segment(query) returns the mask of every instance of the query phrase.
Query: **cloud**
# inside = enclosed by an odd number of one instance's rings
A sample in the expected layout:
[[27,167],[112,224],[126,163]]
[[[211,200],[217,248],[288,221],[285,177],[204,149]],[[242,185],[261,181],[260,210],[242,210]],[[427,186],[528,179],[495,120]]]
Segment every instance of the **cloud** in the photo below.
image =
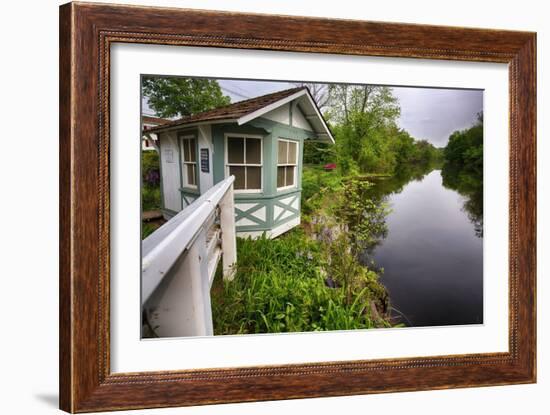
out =
[[399,126],[407,131],[417,139],[425,139],[437,146],[441,147],[446,145],[450,134],[455,131],[467,128],[475,122],[477,114],[483,110],[483,90],[468,90],[425,88],[393,87],[394,94],[398,99],[401,106],[401,115],[398,121]]
[[[449,89],[417,87],[392,87],[394,94],[398,99],[401,107],[401,114],[398,122],[399,126],[410,133],[414,138],[427,140],[436,146],[441,147],[446,145],[449,137],[452,132],[470,127],[475,122],[477,114],[483,110],[483,90]],[[266,94],[293,87],[295,84],[283,81],[258,81],[221,79],[219,82],[224,94],[229,96],[233,102]],[[144,110],[148,109],[145,101]]]

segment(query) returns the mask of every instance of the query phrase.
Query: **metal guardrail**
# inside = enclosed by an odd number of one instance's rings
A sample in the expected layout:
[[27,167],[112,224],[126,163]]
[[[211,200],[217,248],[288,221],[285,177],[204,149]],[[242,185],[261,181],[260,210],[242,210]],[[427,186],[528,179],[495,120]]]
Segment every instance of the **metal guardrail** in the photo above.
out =
[[143,313],[151,336],[170,337],[206,335],[213,335],[210,301],[210,289],[219,260],[222,259],[224,279],[232,279],[236,260],[236,239],[233,188],[234,177],[231,176],[210,189],[191,204],[154,232],[142,242],[142,284],[141,289]]

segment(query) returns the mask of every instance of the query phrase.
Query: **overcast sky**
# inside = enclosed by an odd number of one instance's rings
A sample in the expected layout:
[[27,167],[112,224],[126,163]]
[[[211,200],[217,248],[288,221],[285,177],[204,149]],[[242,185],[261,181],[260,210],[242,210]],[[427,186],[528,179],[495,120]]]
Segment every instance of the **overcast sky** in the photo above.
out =
[[[466,128],[472,125],[476,118],[476,114],[483,110],[483,91],[477,90],[467,90],[401,87],[392,87],[394,94],[398,99],[401,109],[401,115],[398,121],[399,126],[407,131],[416,139],[425,139],[438,147],[442,147],[446,145],[450,134],[454,131]],[[226,80],[218,80],[225,95],[229,96],[234,103],[238,101],[293,87],[296,85],[286,82],[258,81]],[[152,113],[145,104],[143,112]]]

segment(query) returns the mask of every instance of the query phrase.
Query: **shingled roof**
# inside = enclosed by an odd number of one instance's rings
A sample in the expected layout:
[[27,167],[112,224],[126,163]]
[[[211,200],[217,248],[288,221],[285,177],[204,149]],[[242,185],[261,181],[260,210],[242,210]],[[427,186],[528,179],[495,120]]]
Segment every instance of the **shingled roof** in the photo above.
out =
[[165,124],[170,122],[170,120],[163,118],[152,116],[146,115],[142,115],[142,122],[145,123],[151,124],[155,124],[155,126],[161,125],[165,125]]
[[207,111],[187,116],[177,120],[170,121],[162,125],[150,128],[146,131],[151,132],[177,126],[200,122],[223,120],[237,119],[247,115],[276,102],[280,100],[288,97],[306,88],[307,87],[297,87],[241,101],[232,104]]

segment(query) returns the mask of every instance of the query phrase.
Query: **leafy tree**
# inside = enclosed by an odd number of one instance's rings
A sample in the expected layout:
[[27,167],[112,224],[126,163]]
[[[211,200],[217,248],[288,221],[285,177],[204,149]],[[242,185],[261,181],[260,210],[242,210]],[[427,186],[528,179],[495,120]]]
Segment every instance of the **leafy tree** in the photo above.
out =
[[[346,303],[350,305],[355,295],[369,285],[366,273],[367,269],[361,266],[359,258],[364,251],[370,251],[379,244],[381,240],[387,236],[388,230],[386,220],[389,210],[385,203],[368,197],[372,185],[369,181],[354,179],[347,179],[342,184],[342,190],[336,201],[334,214],[341,230],[340,232],[333,233],[330,239],[325,241],[329,251],[330,263],[329,271],[333,279],[342,286],[346,295]],[[382,301],[380,309],[386,309],[386,305]]]
[[443,185],[457,191],[466,198],[464,206],[470,220],[474,225],[476,236],[483,237],[483,114],[480,113],[474,125],[470,128],[452,133],[444,152],[445,163],[442,170]]
[[309,91],[317,105],[320,111],[324,110],[328,107],[330,98],[328,86],[326,84],[316,83],[298,82],[294,84],[298,87],[307,87]]
[[327,87],[329,98],[325,115],[329,120],[336,140],[335,156],[318,145],[304,152],[304,159],[308,163],[322,163],[326,161],[336,161],[341,172],[345,175],[353,175],[363,173],[387,173],[392,174],[410,164],[421,164],[434,167],[442,162],[442,150],[435,147],[426,140],[416,140],[406,131],[398,127],[397,120],[400,114],[400,106],[390,87],[364,85],[332,84]]
[[395,155],[390,149],[389,131],[396,128],[396,120],[400,113],[400,107],[390,88],[370,85],[357,86],[342,84],[334,84],[329,86],[330,102],[330,109],[327,114],[335,124],[334,130],[337,143],[338,163],[343,172],[347,174],[359,171],[392,171],[396,163]]
[[327,143],[318,142],[314,142],[306,140],[304,143],[304,150],[303,159],[305,164],[322,164],[331,163],[336,161],[336,154],[335,150],[334,145]]
[[230,104],[230,98],[224,95],[217,81],[215,80],[192,78],[160,77],[158,76],[144,76],[142,80],[142,94],[147,97],[150,107],[155,111],[158,116],[166,118],[187,116],[193,114]]
[[358,257],[363,250],[371,250],[379,244],[387,235],[388,230],[386,222],[386,218],[390,211],[387,205],[373,198],[369,198],[369,191],[373,184],[365,180],[349,179],[342,184],[342,195],[336,206],[336,216],[339,220],[349,231],[350,247],[352,254]]
[[393,138],[391,145],[391,150],[395,153],[395,157],[397,165],[401,165],[402,164],[418,158],[418,150],[413,137],[409,133],[403,130],[395,128],[390,131],[390,133]]
[[482,173],[483,165],[483,115],[480,113],[474,125],[470,128],[460,131],[456,131],[450,135],[449,141],[444,151],[445,160],[447,164],[451,164],[461,169],[465,169],[476,172]]
[[344,124],[353,121],[352,117],[364,114],[369,122],[368,127],[372,128],[390,125],[395,122],[400,113],[400,108],[398,104],[397,98],[393,96],[391,88],[382,86],[364,85],[332,84],[329,87],[330,101],[330,114],[332,119],[339,123]]

